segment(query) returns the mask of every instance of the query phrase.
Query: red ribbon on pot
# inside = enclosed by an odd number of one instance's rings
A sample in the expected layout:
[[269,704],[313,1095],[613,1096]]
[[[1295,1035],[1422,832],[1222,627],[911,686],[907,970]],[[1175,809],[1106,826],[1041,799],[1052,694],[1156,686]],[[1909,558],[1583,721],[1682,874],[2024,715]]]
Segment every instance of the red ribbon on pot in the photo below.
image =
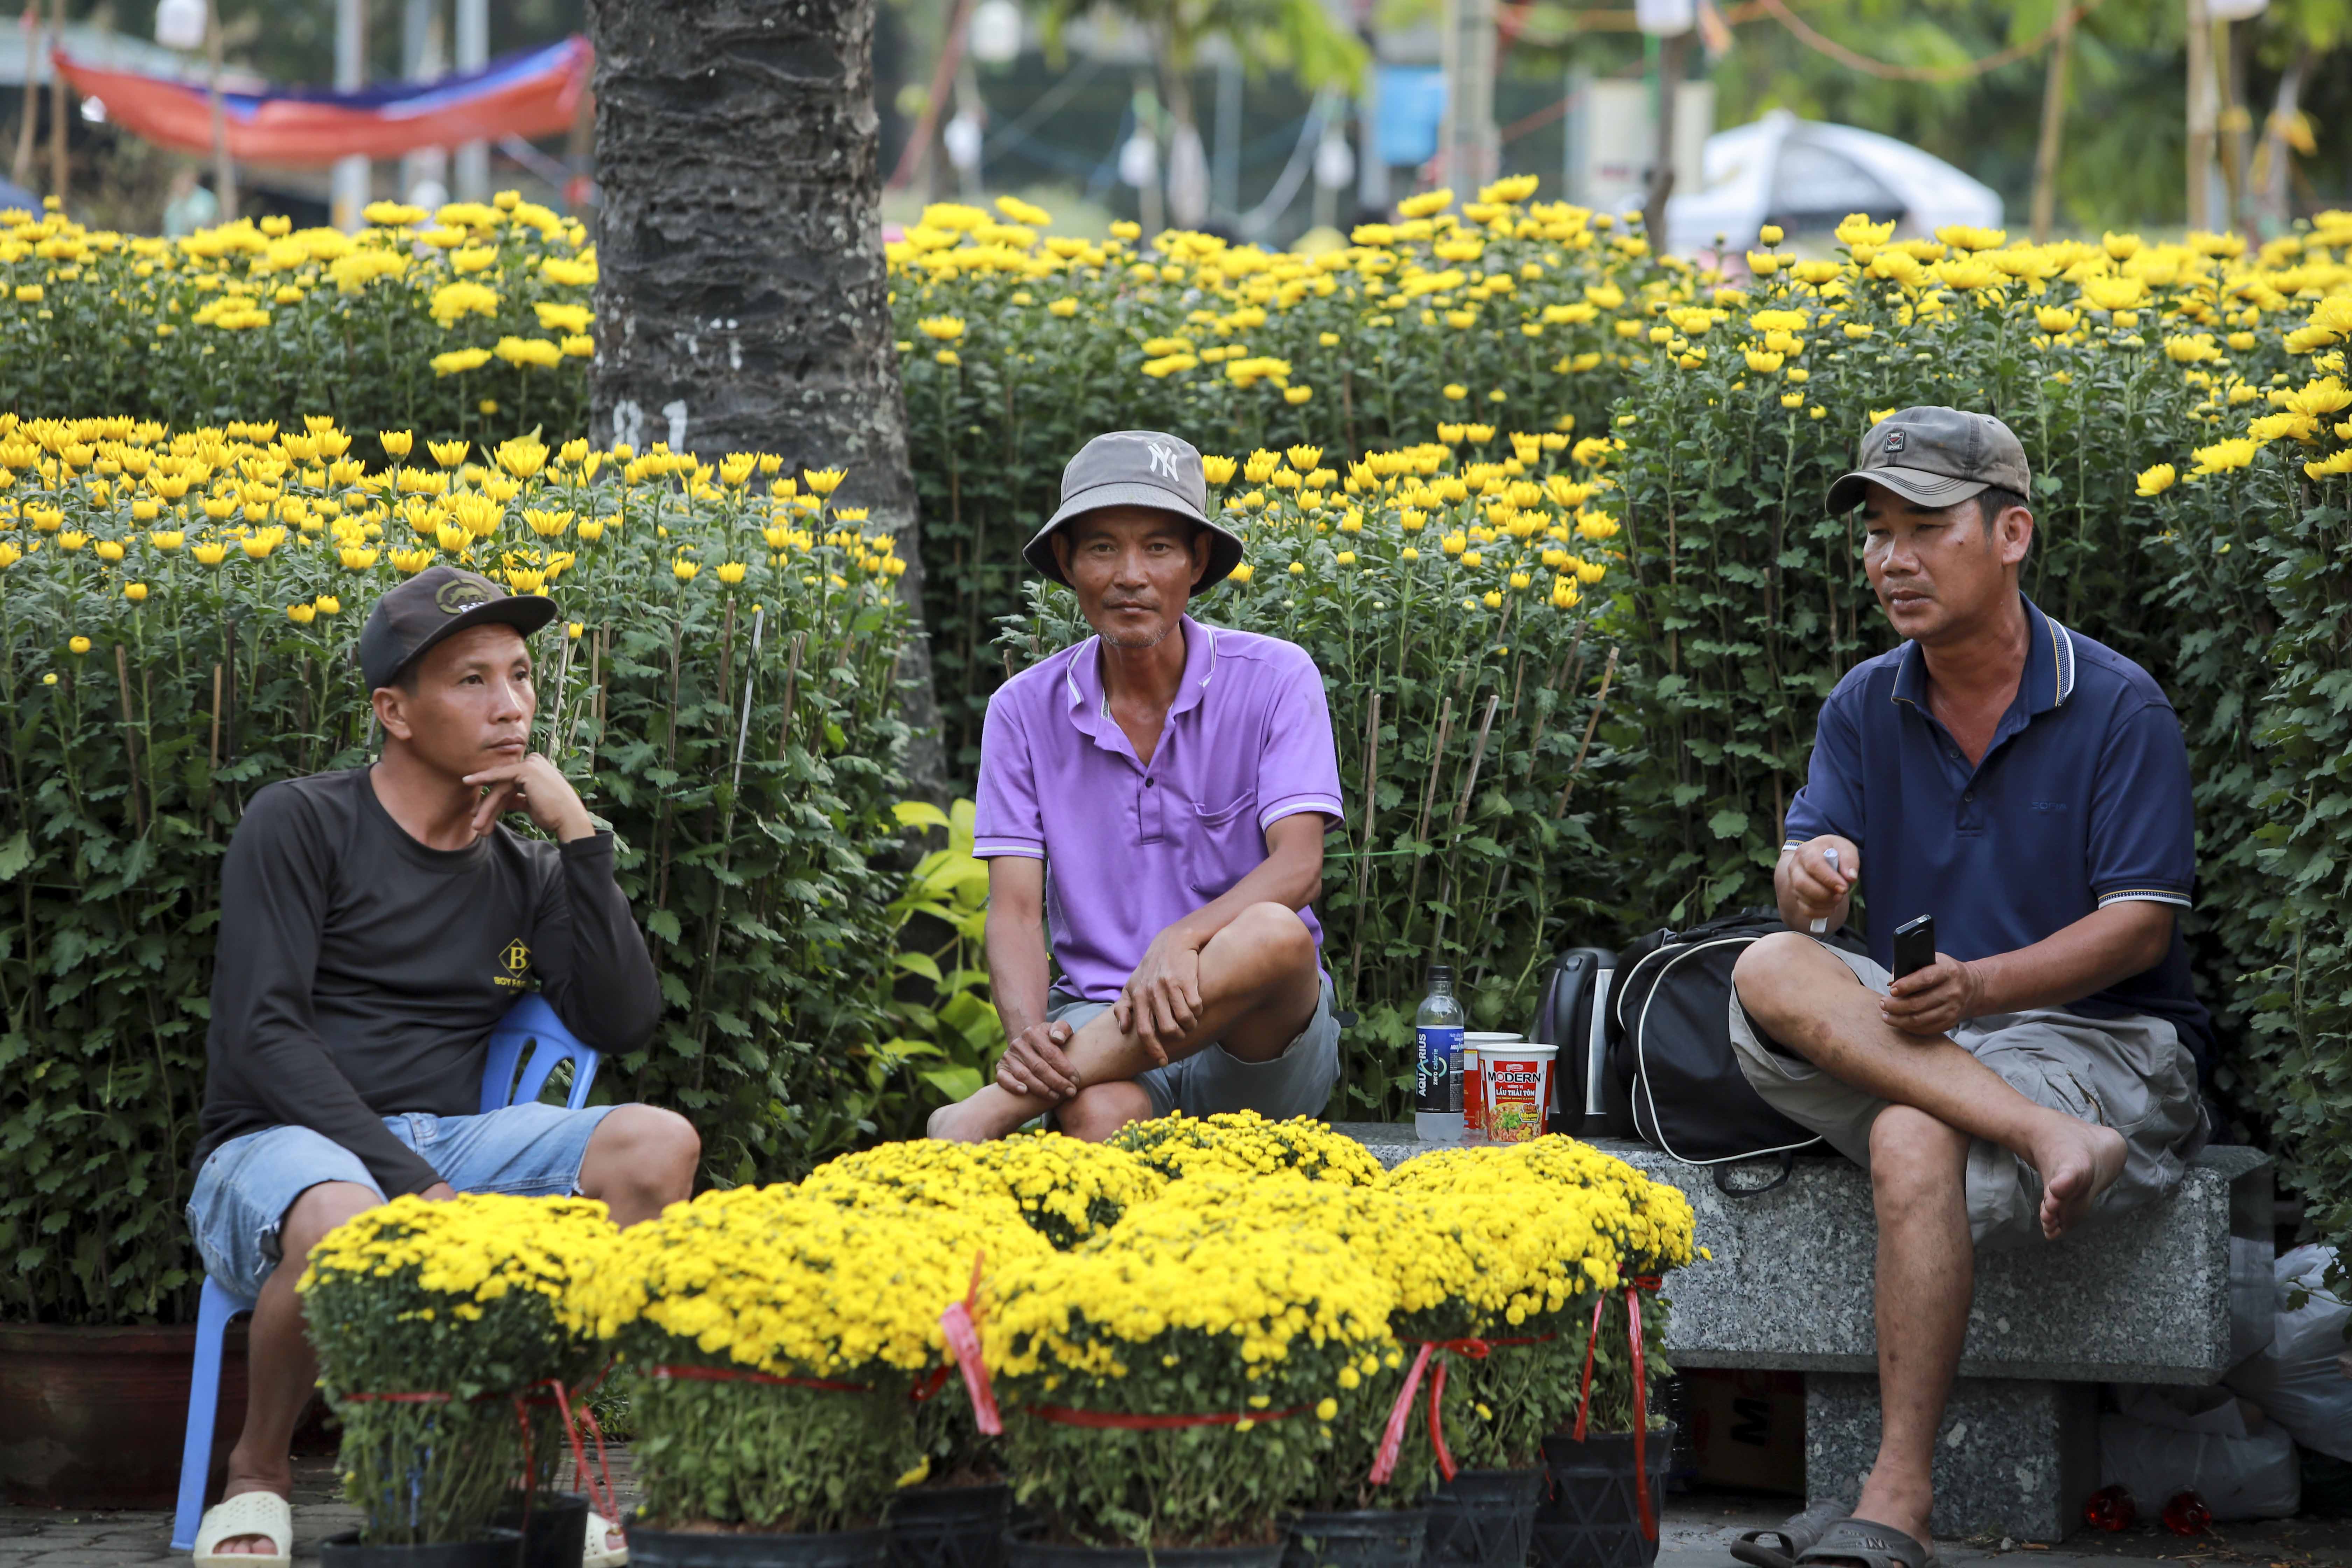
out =
[[1310,1407],[1301,1406],[1277,1411],[1223,1413],[1199,1415],[1145,1415],[1091,1411],[1054,1405],[1024,1405],[1023,1412],[1053,1423],[1093,1429],[1164,1430],[1275,1421],[1305,1413]]
[[[1644,1538],[1654,1542],[1658,1538],[1656,1518],[1647,1482],[1646,1461],[1646,1391],[1639,1290],[1656,1291],[1664,1282],[1659,1276],[1633,1276],[1624,1281],[1629,1321],[1629,1341],[1636,1408],[1633,1430],[1636,1500]],[[1582,1377],[1578,1416],[1572,1436],[1576,1442],[1585,1441],[1595,1354],[1606,1293],[1596,1298]]]
[[[570,1403],[565,1386],[559,1379],[550,1379],[513,1395],[524,1442],[526,1476],[531,1470],[530,1433],[527,1406],[553,1405],[557,1410],[575,1460],[575,1483],[588,1494],[593,1507],[609,1522],[620,1520],[616,1492],[612,1486],[601,1427],[584,1397],[603,1380],[601,1372],[596,1380],[580,1391],[582,1398],[576,1409]],[[596,1452],[596,1468],[592,1473],[579,1430],[583,1422],[593,1439]],[[552,1398],[530,1391],[541,1388],[551,1391]]]
[[733,1382],[797,1387],[833,1392],[871,1393],[871,1385],[840,1381],[761,1373],[746,1370],[693,1365],[657,1364],[647,1368],[645,1374],[657,1380]]
[[971,1282],[965,1300],[950,1304],[940,1316],[941,1330],[962,1378],[979,1431],[993,1436],[1003,1432],[1002,1420],[982,1356],[979,1335],[980,1308],[978,1296],[985,1256],[983,1249],[976,1252]]
[[1392,1477],[1416,1392],[1434,1352],[1438,1360],[1431,1379],[1427,1409],[1432,1441],[1443,1477],[1451,1481],[1457,1468],[1444,1441],[1440,1404],[1446,1375],[1446,1353],[1458,1352],[1474,1359],[1485,1359],[1493,1348],[1543,1342],[1558,1336],[1549,1335],[1489,1339],[1475,1338],[1422,1342],[1403,1385],[1391,1411],[1369,1479],[1374,1485],[1383,1485]]

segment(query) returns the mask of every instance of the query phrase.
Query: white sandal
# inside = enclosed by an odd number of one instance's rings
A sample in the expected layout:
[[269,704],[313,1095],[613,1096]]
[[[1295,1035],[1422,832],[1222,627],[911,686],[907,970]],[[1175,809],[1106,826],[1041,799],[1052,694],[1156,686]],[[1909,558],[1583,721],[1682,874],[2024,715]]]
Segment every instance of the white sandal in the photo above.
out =
[[[194,1568],[289,1568],[294,1534],[290,1507],[287,1499],[267,1491],[250,1491],[223,1500],[203,1513],[193,1548]],[[275,1550],[272,1553],[220,1553],[216,1549],[224,1541],[249,1536],[266,1537]],[[589,1568],[594,1568],[593,1552]]]
[[583,1568],[625,1568],[630,1560],[626,1544],[612,1549],[607,1544],[611,1536],[621,1532],[620,1528],[592,1509],[588,1513],[583,1536]]

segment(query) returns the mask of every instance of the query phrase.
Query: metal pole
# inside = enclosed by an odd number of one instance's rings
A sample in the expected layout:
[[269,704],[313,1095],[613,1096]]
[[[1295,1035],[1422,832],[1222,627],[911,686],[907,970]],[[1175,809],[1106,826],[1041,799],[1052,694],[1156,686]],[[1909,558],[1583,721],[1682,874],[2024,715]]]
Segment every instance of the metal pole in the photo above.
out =
[[[455,49],[456,68],[460,72],[478,69],[488,61],[488,0],[456,0],[456,28]],[[462,200],[481,201],[489,195],[488,143],[478,140],[461,144],[457,150],[454,167],[455,194]]]
[[[50,70],[51,156],[51,193],[63,207],[69,195],[68,132],[72,120],[68,82],[53,59],[48,62]],[[64,40],[65,0],[51,0],[50,49],[61,49]],[[36,90],[28,80],[25,89],[29,98]]]
[[[352,91],[366,84],[367,0],[336,0],[335,85],[339,90]],[[346,232],[355,231],[362,223],[362,210],[369,201],[372,173],[370,159],[358,153],[336,161],[332,176],[331,223]]]
[[229,151],[220,82],[223,68],[223,47],[217,0],[205,0],[205,41],[207,69],[207,89],[215,163],[215,193],[218,208],[216,222],[225,226],[236,220],[238,199],[234,162]]
[[1213,207],[1228,215],[1239,211],[1240,152],[1243,130],[1243,70],[1237,49],[1229,44],[1217,66],[1215,106],[1215,142],[1212,201]]
[[2208,59],[2210,24],[2204,0],[2185,0],[2187,56],[2187,113],[2186,226],[2192,230],[2210,229],[2210,187],[2218,109],[2210,63]]
[[1368,27],[1363,35],[1370,58],[1367,65],[1362,94],[1359,101],[1358,181],[1358,201],[1360,208],[1371,213],[1383,213],[1389,205],[1389,169],[1380,148],[1378,129],[1381,112],[1381,71],[1377,38]]

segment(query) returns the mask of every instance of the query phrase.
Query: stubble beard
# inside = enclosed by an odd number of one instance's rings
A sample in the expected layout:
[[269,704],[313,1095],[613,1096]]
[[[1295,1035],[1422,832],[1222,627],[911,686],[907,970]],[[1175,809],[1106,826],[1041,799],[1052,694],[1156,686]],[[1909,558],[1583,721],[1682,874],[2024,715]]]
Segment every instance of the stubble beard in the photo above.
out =
[[1129,633],[1120,634],[1107,632],[1099,633],[1105,644],[1129,651],[1144,651],[1156,647],[1166,639],[1177,627],[1173,620],[1162,624],[1158,630],[1150,633]]

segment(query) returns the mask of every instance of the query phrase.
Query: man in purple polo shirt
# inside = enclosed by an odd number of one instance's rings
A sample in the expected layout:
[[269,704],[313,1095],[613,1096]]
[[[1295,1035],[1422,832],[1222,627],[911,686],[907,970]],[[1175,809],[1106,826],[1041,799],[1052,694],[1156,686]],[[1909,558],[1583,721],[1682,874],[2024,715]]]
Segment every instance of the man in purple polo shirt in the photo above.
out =
[[983,735],[973,853],[991,861],[987,948],[992,984],[1009,1042],[992,1085],[932,1116],[931,1135],[972,1142],[1003,1135],[1050,1111],[1066,1133],[1098,1141],[1130,1121],[1179,1110],[1197,1115],[1249,1109],[1277,1118],[1321,1111],[1338,1078],[1338,1027],[1311,901],[1321,888],[1322,835],[1343,816],[1335,748],[1320,674],[1304,649],[1278,639],[1204,626],[1183,613],[1192,595],[1222,582],[1243,558],[1242,541],[1211,517],[1200,454],[1181,439],[1149,431],[1098,436],[1065,469],[1061,506],[1023,552],[1041,574],[1073,589],[1095,637],[1015,676],[991,699]]

